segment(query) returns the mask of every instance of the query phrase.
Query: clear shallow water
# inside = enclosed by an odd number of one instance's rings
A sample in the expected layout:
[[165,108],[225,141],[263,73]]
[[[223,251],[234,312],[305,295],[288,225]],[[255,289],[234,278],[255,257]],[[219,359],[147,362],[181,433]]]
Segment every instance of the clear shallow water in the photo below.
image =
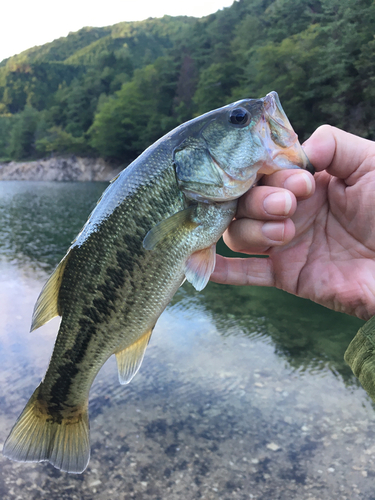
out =
[[[69,475],[58,471],[48,464],[19,464],[0,457],[0,497],[6,499],[92,499],[233,499],[375,499],[373,488],[375,473],[375,413],[363,390],[357,384],[343,360],[343,353],[362,322],[273,289],[220,286],[211,283],[202,293],[196,293],[188,283],[179,291],[157,324],[141,370],[129,386],[119,386],[114,359],[104,366],[93,386],[90,401],[92,455],[88,470],[83,475]],[[31,334],[29,330],[33,305],[46,279],[82,226],[106,184],[2,182],[0,186],[0,377],[2,390],[0,396],[0,443],[4,441],[13,423],[45,371],[58,327],[58,318]]]

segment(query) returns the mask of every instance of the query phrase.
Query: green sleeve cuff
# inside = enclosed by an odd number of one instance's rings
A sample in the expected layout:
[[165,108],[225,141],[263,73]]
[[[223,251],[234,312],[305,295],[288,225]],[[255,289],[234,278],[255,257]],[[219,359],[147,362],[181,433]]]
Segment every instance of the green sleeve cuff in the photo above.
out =
[[375,403],[375,316],[362,326],[352,341],[345,353],[344,358],[363,387]]

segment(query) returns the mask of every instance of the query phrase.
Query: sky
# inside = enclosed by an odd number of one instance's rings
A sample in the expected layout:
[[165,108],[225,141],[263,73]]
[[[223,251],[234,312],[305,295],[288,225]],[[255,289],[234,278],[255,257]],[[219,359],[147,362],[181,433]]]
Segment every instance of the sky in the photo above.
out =
[[202,17],[232,4],[234,0],[91,0],[3,0],[1,8],[0,51],[0,61],[34,46],[44,44],[87,26],[99,27],[111,25],[121,22],[142,20],[151,17],[161,17],[166,14],[171,16],[184,15]]

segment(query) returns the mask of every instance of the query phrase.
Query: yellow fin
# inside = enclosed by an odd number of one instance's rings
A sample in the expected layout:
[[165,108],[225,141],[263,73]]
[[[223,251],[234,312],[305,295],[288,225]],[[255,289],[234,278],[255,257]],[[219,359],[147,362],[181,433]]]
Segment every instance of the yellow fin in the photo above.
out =
[[169,234],[179,228],[187,224],[191,224],[192,228],[197,227],[197,223],[192,221],[192,215],[196,209],[196,205],[192,205],[187,208],[183,210],[176,213],[170,217],[162,221],[154,227],[149,231],[144,239],[143,243],[143,247],[147,250],[152,250]]
[[90,455],[89,429],[87,405],[83,408],[76,409],[67,418],[57,418],[48,412],[47,405],[38,399],[40,385],[35,391],[18,419],[4,445],[3,454],[12,460],[24,462],[36,462],[49,461],[53,466],[66,472],[81,473],[86,469]]
[[31,332],[43,325],[56,316],[61,315],[58,306],[58,297],[63,275],[68,259],[68,253],[61,261],[44,286],[39,296],[35,305],[32,319]]
[[185,272],[186,278],[194,287],[198,291],[203,290],[207,284],[212,273],[215,267],[216,255],[216,244],[214,244],[209,247],[195,252],[188,258],[185,267]]
[[126,348],[116,353],[116,357],[120,384],[128,384],[138,371],[143,360],[146,348],[149,342],[153,328],[152,328],[135,342]]

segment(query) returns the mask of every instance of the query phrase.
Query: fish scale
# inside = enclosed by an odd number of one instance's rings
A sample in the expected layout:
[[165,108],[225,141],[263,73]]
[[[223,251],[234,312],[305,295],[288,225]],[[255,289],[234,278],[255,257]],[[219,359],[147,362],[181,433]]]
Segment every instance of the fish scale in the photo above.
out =
[[[69,380],[69,391],[76,401],[78,391],[82,393],[83,403],[87,398],[87,392],[98,370],[119,345],[124,337],[126,343],[132,344],[137,336],[153,326],[155,313],[152,315],[154,309],[159,310],[158,280],[156,270],[160,269],[159,274],[164,275],[163,268],[170,265],[169,257],[163,251],[159,258],[156,254],[144,256],[146,252],[142,247],[142,242],[149,229],[165,217],[183,208],[181,197],[179,207],[176,202],[171,208],[164,193],[175,191],[175,177],[171,163],[162,181],[172,182],[171,190],[151,189],[146,186],[114,210],[103,233],[95,233],[79,246],[74,246],[71,251],[80,253],[80,259],[70,258],[66,266],[58,300],[63,313],[73,301],[78,301],[78,306],[63,318],[59,336],[45,380],[53,382],[45,385],[43,392],[44,399],[48,401],[57,390],[59,385],[59,377]],[[62,368],[57,360],[64,358],[65,350],[72,350],[79,359],[74,363],[69,355],[69,365],[82,364],[75,378],[71,376],[68,369],[59,376],[56,375],[56,367]],[[147,309],[142,318],[152,317],[146,322],[137,316],[134,321],[131,313],[135,306]],[[94,281],[90,269],[101,260],[101,273]],[[94,304],[95,300],[101,300],[106,314],[102,314]],[[88,279],[95,292],[85,293],[85,283]],[[176,280],[173,288],[178,288],[183,277]],[[59,395],[60,400],[70,399],[66,395]],[[82,377],[85,382],[85,390],[82,392]],[[86,354],[87,363],[79,358]],[[92,359],[96,360],[95,366],[89,366]],[[102,249],[102,238],[108,243]],[[139,208],[136,212],[132,208],[134,204]],[[146,289],[150,292],[145,295],[141,293]],[[115,226],[117,235],[112,235]],[[161,207],[165,207],[166,213],[162,212]],[[70,290],[78,290],[73,295]],[[72,345],[72,337],[77,342]],[[92,371],[90,378],[85,376]],[[170,296],[163,300],[169,302]],[[151,286],[147,287],[148,280]]]
[[51,359],[44,379],[34,392],[13,428],[3,448],[3,453],[11,459],[21,461],[48,461],[61,470],[78,473],[86,468],[90,456],[88,410],[89,390],[96,375],[106,360],[115,353],[121,384],[128,383],[139,369],[155,323],[185,278],[199,291],[206,286],[215,264],[215,245],[234,217],[238,199],[262,174],[285,168],[306,168],[309,164],[275,92],[262,99],[246,99],[213,111],[184,124],[172,131],[149,148],[117,177],[106,190],[80,233],[44,287],[34,309],[32,329],[38,328],[56,315],[61,315],[62,319]]

